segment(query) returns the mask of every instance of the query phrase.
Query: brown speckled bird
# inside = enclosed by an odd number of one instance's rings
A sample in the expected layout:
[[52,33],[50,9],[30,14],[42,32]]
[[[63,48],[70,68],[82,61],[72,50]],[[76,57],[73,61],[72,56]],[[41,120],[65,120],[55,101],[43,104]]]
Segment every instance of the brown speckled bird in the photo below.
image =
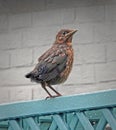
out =
[[[48,94],[50,98],[58,96],[61,96],[61,94],[54,89],[51,85],[54,85],[62,83],[66,81],[71,71],[73,62],[73,56],[72,39],[73,35],[77,30],[62,29],[61,32],[60,30],[56,36],[56,39],[52,47],[48,50],[41,56],[39,57],[38,62],[38,63],[32,71],[25,76],[26,78],[30,78],[32,82],[33,81],[37,83],[40,83],[42,87]],[[53,96],[48,90],[47,87],[48,87],[58,95]]]

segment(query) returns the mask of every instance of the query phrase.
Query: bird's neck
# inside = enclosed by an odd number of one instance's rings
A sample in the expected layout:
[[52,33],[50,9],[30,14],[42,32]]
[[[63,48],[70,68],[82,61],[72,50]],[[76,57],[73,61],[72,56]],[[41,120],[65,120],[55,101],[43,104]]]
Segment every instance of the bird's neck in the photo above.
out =
[[71,41],[67,41],[62,43],[56,42],[55,41],[54,45],[65,45],[69,47],[72,47],[72,42]]
[[66,42],[67,46],[72,47],[72,42]]

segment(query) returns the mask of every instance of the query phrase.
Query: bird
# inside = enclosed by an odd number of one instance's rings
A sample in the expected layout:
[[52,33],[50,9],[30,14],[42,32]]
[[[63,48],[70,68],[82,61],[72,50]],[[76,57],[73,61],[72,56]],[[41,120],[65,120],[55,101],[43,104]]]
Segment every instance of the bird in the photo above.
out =
[[[55,85],[63,83],[66,81],[72,69],[74,58],[74,51],[72,45],[72,40],[73,36],[77,31],[78,30],[66,29],[61,29],[57,34],[54,42],[50,49],[49,49],[38,58],[38,62],[35,66],[33,70],[25,75],[25,77],[31,79],[32,82],[35,82],[41,84],[42,88],[46,91],[49,96],[47,97],[51,98],[55,97],[62,96],[57,90],[52,87],[52,85]],[[48,87],[57,95],[53,95],[49,92],[47,87]]]

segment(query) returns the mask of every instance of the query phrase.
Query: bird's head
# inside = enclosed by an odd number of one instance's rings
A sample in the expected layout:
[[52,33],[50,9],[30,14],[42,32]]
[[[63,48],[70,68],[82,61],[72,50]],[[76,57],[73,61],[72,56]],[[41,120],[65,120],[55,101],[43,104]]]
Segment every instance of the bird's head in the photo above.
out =
[[72,38],[74,33],[78,31],[76,30],[63,29],[61,30],[60,30],[56,36],[56,41],[54,42],[58,44],[67,43],[71,43],[72,42]]

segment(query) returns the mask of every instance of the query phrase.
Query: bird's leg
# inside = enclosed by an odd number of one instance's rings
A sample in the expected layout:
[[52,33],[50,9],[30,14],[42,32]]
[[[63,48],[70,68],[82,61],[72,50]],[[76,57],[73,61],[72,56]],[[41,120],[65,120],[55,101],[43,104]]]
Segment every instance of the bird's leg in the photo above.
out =
[[[51,97],[52,99],[52,96],[48,90],[47,91],[45,83],[41,83],[43,89],[48,93],[50,99]],[[47,96],[46,98],[48,98]]]
[[59,92],[54,89],[50,84],[47,84],[50,89],[54,91],[54,92],[58,95],[53,97],[62,96]]

